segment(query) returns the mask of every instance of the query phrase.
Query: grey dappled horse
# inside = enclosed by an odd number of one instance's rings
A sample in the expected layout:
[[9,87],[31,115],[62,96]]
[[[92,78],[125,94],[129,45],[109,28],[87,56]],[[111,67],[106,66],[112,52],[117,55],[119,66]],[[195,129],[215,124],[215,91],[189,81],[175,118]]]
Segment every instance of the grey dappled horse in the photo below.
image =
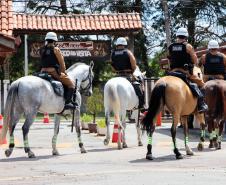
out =
[[[28,153],[28,157],[31,158],[35,157],[34,153],[30,149],[28,141],[28,135],[29,129],[33,122],[38,112],[47,113],[55,113],[54,123],[54,135],[52,141],[53,155],[57,155],[59,154],[56,147],[57,136],[59,132],[60,114],[56,114],[62,112],[65,103],[64,98],[55,94],[51,84],[47,81],[35,76],[26,76],[21,78],[20,78],[12,83],[9,90],[6,102],[5,111],[5,117],[3,125],[2,133],[0,135],[0,143],[6,136],[9,127],[10,141],[9,148],[5,152],[6,156],[9,157],[13,151],[14,145],[14,130],[22,114],[25,116],[25,121],[22,127],[23,133],[24,147],[25,153]],[[81,93],[88,96],[92,94],[93,67],[93,63],[88,65],[81,63],[76,63],[67,70],[67,75],[75,82],[77,78],[77,93],[76,102],[78,103],[78,107],[75,111],[75,119],[74,123],[76,130],[80,148],[82,153],[86,152],[81,139],[81,133],[79,119],[80,119]]]
[[[143,145],[141,139],[141,132],[140,127],[138,123],[138,109],[133,108],[138,107],[139,101],[139,100],[131,83],[124,77],[114,77],[107,82],[104,88],[104,102],[105,112],[107,131],[106,139],[104,141],[105,146],[109,143],[110,139],[110,131],[109,127],[110,123],[110,113],[113,112],[115,116],[115,120],[118,125],[118,149],[126,148],[127,147],[125,135],[126,123],[126,111],[129,110],[134,110],[132,115],[133,115],[135,119],[137,132],[138,136],[138,145],[141,146]],[[144,80],[144,74],[140,72],[142,71],[137,67],[133,74],[134,77],[142,81]],[[121,143],[121,129],[123,132],[122,140],[123,146]]]

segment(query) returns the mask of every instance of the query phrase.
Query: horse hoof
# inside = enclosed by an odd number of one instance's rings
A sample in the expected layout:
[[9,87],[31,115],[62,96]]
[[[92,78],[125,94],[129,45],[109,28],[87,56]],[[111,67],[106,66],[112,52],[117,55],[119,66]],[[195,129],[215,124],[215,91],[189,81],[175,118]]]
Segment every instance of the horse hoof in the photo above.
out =
[[8,148],[5,152],[6,157],[9,157],[12,153],[13,152],[9,149]]
[[108,139],[104,139],[104,145],[108,145],[109,144],[109,140]]
[[199,143],[197,148],[199,152],[200,151],[203,151],[204,147],[202,143]]
[[143,146],[143,144],[140,140],[138,143],[138,146]]
[[181,155],[176,155],[176,159],[183,159],[183,156]]
[[87,153],[87,151],[83,148],[81,148],[81,153]]
[[128,148],[127,144],[125,143],[123,143],[123,148]]
[[186,154],[190,156],[193,156],[194,155],[193,151],[187,151]]
[[147,154],[146,157],[147,160],[153,160],[153,158],[152,154]]
[[36,157],[34,153],[30,151],[28,154],[28,157],[31,158],[35,158]]
[[219,147],[218,142],[214,142],[214,145],[215,149],[218,149],[218,145]]
[[211,149],[212,148],[214,148],[213,143],[210,143],[208,147]]
[[51,155],[58,156],[60,155],[58,151],[57,150],[53,150],[52,153],[53,154]]
[[124,148],[120,145],[118,145],[118,150],[122,150]]
[[218,142],[218,145],[217,150],[220,150],[221,148],[221,142]]

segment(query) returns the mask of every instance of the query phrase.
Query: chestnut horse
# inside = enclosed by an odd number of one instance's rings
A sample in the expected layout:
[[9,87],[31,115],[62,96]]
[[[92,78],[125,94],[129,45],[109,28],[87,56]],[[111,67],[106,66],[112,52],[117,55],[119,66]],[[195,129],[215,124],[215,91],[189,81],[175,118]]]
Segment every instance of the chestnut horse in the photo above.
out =
[[[173,116],[173,121],[171,129],[171,132],[175,156],[176,154],[176,159],[183,159],[182,155],[179,151],[176,144],[176,129],[180,121],[183,125],[184,129],[184,138],[186,153],[188,155],[193,155],[193,151],[190,148],[188,144],[188,130],[187,117],[191,114],[195,114],[200,124],[202,131],[201,140],[200,138],[199,148],[202,149],[203,145],[205,130],[205,125],[204,114],[199,114],[196,109],[197,103],[197,97],[193,96],[192,92],[186,83],[181,79],[177,77],[173,76],[166,76],[159,79],[156,83],[152,92],[148,112],[142,122],[143,128],[147,130],[148,138],[148,142],[146,159],[153,160],[152,153],[152,137],[155,127],[154,121],[156,117],[159,113],[163,107],[165,105]],[[193,73],[201,78],[202,74],[200,68],[194,66]]]
[[226,81],[222,80],[214,79],[216,80],[211,80],[206,82],[204,87],[205,89],[205,99],[207,104],[209,108],[205,115],[206,121],[208,127],[210,144],[209,143],[209,148],[213,148],[214,147],[217,149],[221,149],[221,144],[224,122],[226,118]]

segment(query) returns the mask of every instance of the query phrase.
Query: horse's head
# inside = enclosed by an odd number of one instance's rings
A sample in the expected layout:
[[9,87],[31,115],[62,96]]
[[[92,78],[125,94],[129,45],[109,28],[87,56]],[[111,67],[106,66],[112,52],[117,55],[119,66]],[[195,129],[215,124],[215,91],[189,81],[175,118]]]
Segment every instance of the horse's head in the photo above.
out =
[[92,61],[89,66],[83,63],[77,63],[70,67],[67,71],[68,71],[68,75],[75,81],[78,80],[77,83],[77,88],[79,89],[80,93],[86,96],[91,96],[92,94],[92,82],[94,77],[93,68],[94,64]]
[[146,72],[141,72],[138,66],[137,66],[133,74],[134,78],[139,81],[142,82],[144,81]]

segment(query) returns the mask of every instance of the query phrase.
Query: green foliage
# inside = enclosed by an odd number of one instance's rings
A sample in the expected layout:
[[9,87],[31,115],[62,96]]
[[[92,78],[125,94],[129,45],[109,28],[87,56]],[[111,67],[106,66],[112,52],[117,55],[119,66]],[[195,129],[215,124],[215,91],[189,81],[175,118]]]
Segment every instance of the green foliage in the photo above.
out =
[[105,119],[99,119],[101,120],[97,120],[97,123],[98,127],[103,128],[107,127],[106,126],[105,121]]
[[94,88],[93,90],[93,94],[92,96],[88,98],[87,103],[87,108],[88,112],[90,112],[93,116],[93,123],[95,123],[95,121],[96,115],[102,111],[103,111],[104,106],[103,105],[103,96],[99,88]]
[[152,76],[157,77],[165,75],[164,74],[164,72],[165,71],[161,70],[159,63],[159,62],[164,55],[162,52],[157,53],[154,57],[155,58],[149,59],[149,69],[151,70]]
[[88,123],[92,121],[92,116],[91,116],[87,114],[83,114],[81,117],[81,121],[85,123]]

